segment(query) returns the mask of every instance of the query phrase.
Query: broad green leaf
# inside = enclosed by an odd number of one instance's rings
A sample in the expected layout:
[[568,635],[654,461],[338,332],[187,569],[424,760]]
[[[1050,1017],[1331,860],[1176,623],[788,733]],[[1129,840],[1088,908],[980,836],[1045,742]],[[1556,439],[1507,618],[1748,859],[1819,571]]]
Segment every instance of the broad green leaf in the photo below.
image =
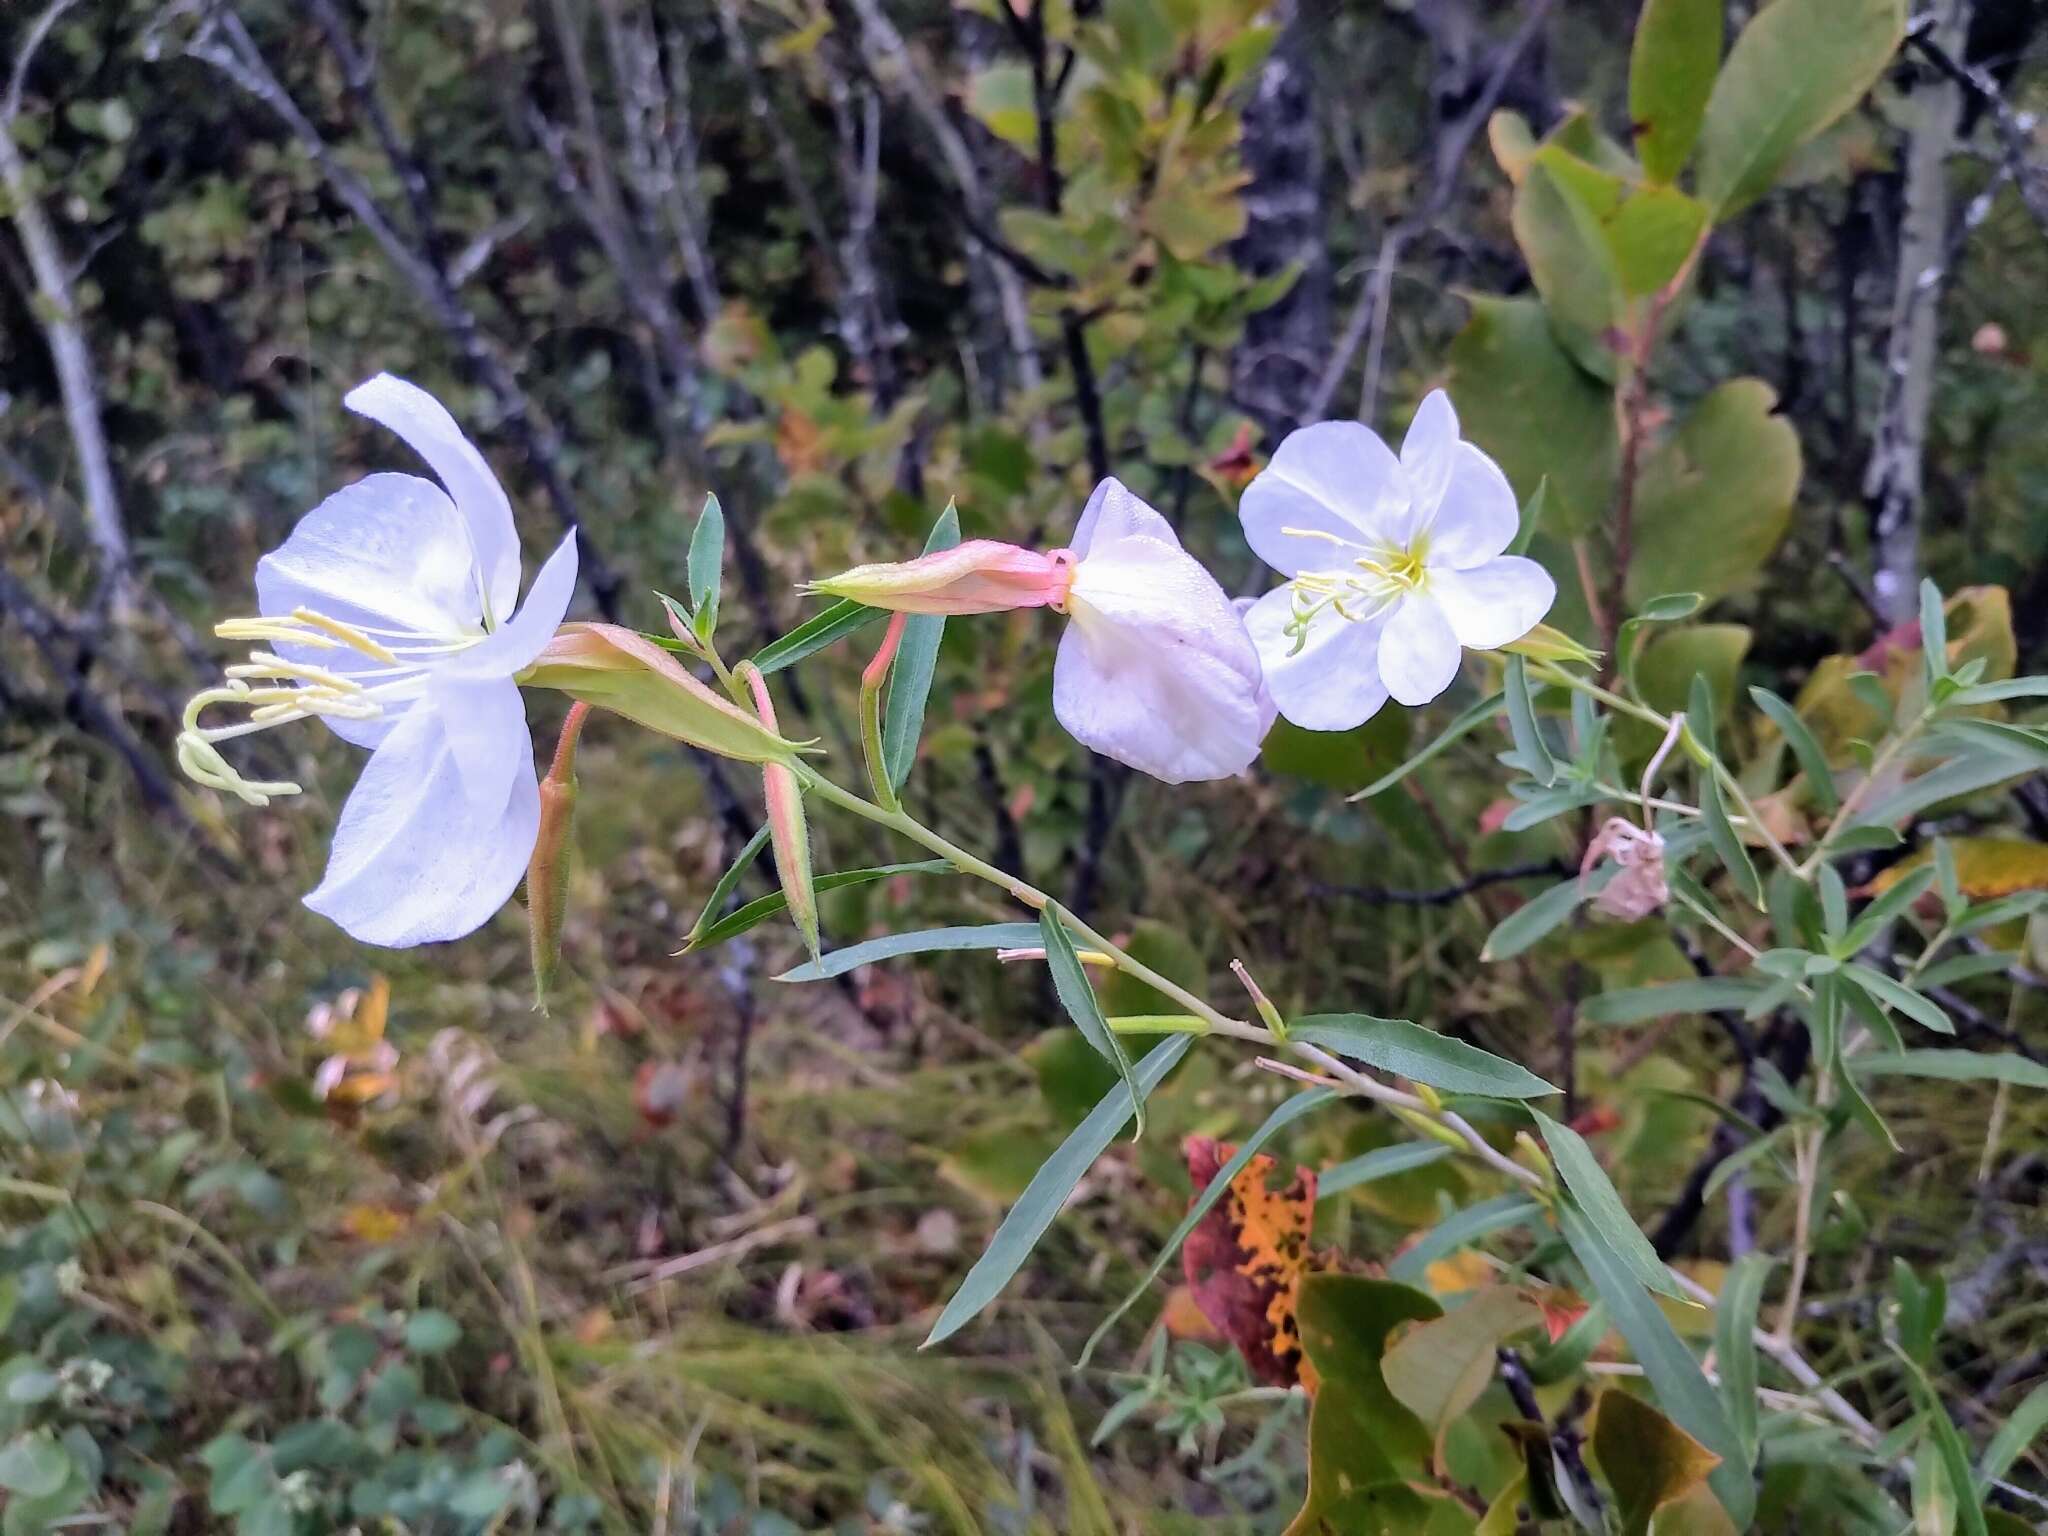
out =
[[1693,149],[1719,67],[1724,25],[1724,0],[1646,0],[1637,20],[1629,70],[1629,108],[1636,150],[1648,178],[1657,183],[1674,181]]
[[1492,1233],[1527,1224],[1543,1210],[1537,1202],[1518,1192],[1510,1192],[1464,1208],[1445,1218],[1405,1249],[1388,1266],[1389,1277],[1405,1283],[1421,1283],[1431,1265],[1458,1252]]
[[56,1493],[72,1474],[72,1463],[69,1455],[47,1428],[18,1435],[0,1448],[0,1488],[26,1499],[39,1499]]
[[1521,1291],[1507,1286],[1493,1286],[1478,1292],[1463,1304],[1404,1333],[1382,1360],[1382,1373],[1389,1391],[1439,1438],[1450,1423],[1470,1409],[1492,1379],[1496,1368],[1496,1350],[1508,1337],[1543,1324],[1543,1311]]
[[[786,910],[787,896],[778,889],[738,908],[690,935],[685,943],[684,952],[709,947],[734,938]],[[814,886],[818,893],[844,888],[861,886],[905,874],[944,874],[956,872],[947,860],[926,860],[829,873],[815,877]]]
[[1744,378],[1725,382],[1700,401],[1672,434],[1656,446],[1644,466],[1637,496],[1627,590],[1632,603],[1673,590],[1700,591],[1709,602],[1750,585],[1784,538],[1803,471],[1799,441],[1790,423],[1777,413],[1775,392],[1760,379]]
[[1783,735],[1800,765],[1808,793],[1824,812],[1833,812],[1839,805],[1832,772],[1824,752],[1815,738],[1787,701],[1768,689],[1752,686],[1749,691],[1754,702]]
[[715,628],[720,596],[722,566],[725,543],[725,522],[720,503],[715,495],[708,495],[688,547],[686,573],[696,632],[707,639]]
[[1526,767],[1539,783],[1549,787],[1556,782],[1559,770],[1538,729],[1533,701],[1528,684],[1524,657],[1513,655],[1506,662],[1504,691],[1514,744]]
[[1723,1459],[1641,1399],[1615,1387],[1601,1394],[1597,1404],[1592,1442],[1595,1456],[1615,1495],[1623,1536],[1647,1536],[1657,1511],[1689,1495]]
[[1585,208],[1576,190],[1547,165],[1539,152],[1516,189],[1512,212],[1512,227],[1555,341],[1578,367],[1594,378],[1612,383],[1618,372],[1616,345],[1626,320],[1625,297],[1611,251],[1598,233],[1594,215]]
[[1715,1305],[1716,1351],[1722,1392],[1736,1437],[1743,1449],[1743,1466],[1754,1466],[1759,1440],[1758,1407],[1758,1356],[1754,1336],[1765,1281],[1773,1263],[1768,1255],[1750,1252],[1727,1270]]
[[910,954],[950,951],[1037,947],[1042,936],[1036,923],[998,923],[981,925],[948,927],[884,936],[828,952],[818,960],[807,962],[773,979],[786,982],[811,982],[838,976],[865,964]]
[[1426,1141],[1382,1147],[1347,1160],[1323,1171],[1318,1178],[1317,1193],[1319,1202],[1341,1192],[1436,1163],[1452,1155],[1452,1148],[1440,1142]]
[[1288,1036],[1446,1092],[1516,1099],[1550,1095],[1561,1091],[1515,1062],[1409,1021],[1351,1014],[1305,1016],[1289,1025]]
[[1758,10],[1734,41],[1710,95],[1699,141],[1698,191],[1724,221],[1766,192],[1791,153],[1849,111],[1876,81],[1901,44],[1905,22],[1905,0],[1778,0]]
[[1903,1014],[1937,1033],[1953,1035],[1955,1027],[1939,1004],[1862,963],[1849,963],[1843,967],[1842,975],[1881,1004]]
[[[989,1245],[941,1313],[922,1347],[945,1341],[985,1309],[1005,1287],[1028,1256],[1084,1174],[1135,1113],[1136,1103],[1130,1083],[1119,1082],[1046,1161],[998,1228]],[[1147,1097],[1189,1048],[1191,1036],[1176,1036],[1163,1041],[1137,1063],[1133,1074],[1138,1098]]]
[[1546,478],[1545,532],[1565,540],[1586,533],[1607,515],[1620,459],[1612,389],[1574,363],[1553,338],[1541,301],[1528,297],[1506,299],[1470,296],[1471,318],[1450,347],[1450,391],[1466,435],[1498,462],[1519,497],[1527,499]]
[[2029,1088],[2048,1088],[2048,1066],[2011,1052],[1983,1052],[1954,1048],[1861,1053],[1848,1058],[1851,1069],[1862,1076],[1902,1076],[1957,1081],[1996,1081]]
[[1604,1243],[1644,1286],[1682,1302],[1690,1302],[1637,1225],[1589,1145],[1580,1134],[1541,1111],[1530,1110],[1566,1188]]
[[1566,193],[1582,233],[1601,244],[1625,307],[1614,318],[1640,326],[1641,312],[1631,312],[1624,301],[1644,299],[1662,292],[1681,274],[1708,223],[1708,208],[1675,187],[1647,184],[1595,167],[1552,144],[1537,153],[1536,165],[1550,173]]
[[1580,1007],[1580,1017],[1588,1023],[1607,1025],[1637,1024],[1674,1015],[1743,1008],[1765,990],[1765,984],[1746,977],[1711,977],[1691,981],[1607,991],[1586,1000]]
[[718,920],[728,900],[750,866],[768,844],[769,828],[764,825],[756,831],[716,882],[699,916],[683,942],[685,951],[706,942],[704,936]]
[[[1658,634],[1647,644],[1635,671],[1642,698],[1653,708],[1667,714],[1687,709],[1694,678],[1706,679],[1718,720],[1732,713],[1739,670],[1753,639],[1749,626],[1733,624],[1687,624]],[[1643,724],[1638,731],[1647,751],[1654,748],[1659,733]]]
[[1574,1254],[1646,1376],[1663,1411],[1722,1461],[1708,1476],[1708,1483],[1738,1530],[1748,1529],[1756,1500],[1748,1467],[1742,1460],[1742,1449],[1719,1397],[1661,1309],[1640,1284],[1631,1267],[1616,1256],[1587,1217],[1569,1201],[1558,1207],[1559,1225]]
[[1041,911],[1038,927],[1057,998],[1081,1035],[1098,1054],[1115,1067],[1126,1086],[1131,1086],[1136,1122],[1133,1138],[1142,1136],[1145,1122],[1143,1096],[1135,1090],[1131,1063],[1120,1038],[1110,1028],[1057,905],[1049,902]]
[[784,669],[830,646],[854,631],[886,617],[886,611],[846,600],[839,600],[765,647],[752,658],[757,669],[765,675]]
[[1436,1318],[1442,1310],[1433,1297],[1407,1286],[1352,1275],[1323,1273],[1308,1275],[1301,1283],[1297,1313],[1304,1350],[1321,1383],[1310,1409],[1308,1488],[1304,1507],[1288,1527],[1285,1536],[1387,1536],[1424,1529],[1430,1506],[1406,1484],[1421,1477],[1433,1448],[1427,1428],[1389,1392],[1380,1368],[1389,1335],[1403,1322]]
[[1501,921],[1487,938],[1481,954],[1482,960],[1497,962],[1524,952],[1571,918],[1579,904],[1599,892],[1619,868],[1611,863],[1596,868],[1583,878],[1572,878],[1536,896]]
[[1096,1327],[1073,1366],[1076,1371],[1085,1368],[1102,1339],[1156,1281],[1192,1231],[1260,1151],[1278,1132],[1339,1096],[1332,1089],[1314,1088],[1295,1095],[1276,1107],[1218,1171],[1192,1203],[1184,1217],[1164,1243],[1144,1277]]
[[1352,801],[1369,799],[1392,787],[1500,712],[1505,704],[1504,694],[1494,694],[1466,708],[1429,744],[1381,777],[1348,797]]
[[[911,615],[906,620],[891,669],[883,723],[883,758],[891,785],[902,785],[916,757],[946,618],[938,615]],[[930,554],[955,547],[961,540],[957,509],[950,501],[928,536],[923,553]]]

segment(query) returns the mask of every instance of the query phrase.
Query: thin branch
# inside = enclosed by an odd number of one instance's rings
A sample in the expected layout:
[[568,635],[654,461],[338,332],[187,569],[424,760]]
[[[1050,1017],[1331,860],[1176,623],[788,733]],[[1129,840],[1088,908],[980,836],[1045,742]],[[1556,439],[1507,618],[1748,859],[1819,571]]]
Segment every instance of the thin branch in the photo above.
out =
[[1495,885],[1539,877],[1562,879],[1574,874],[1574,868],[1561,858],[1550,858],[1482,871],[1449,886],[1423,890],[1341,884],[1317,883],[1313,888],[1317,895],[1343,898],[1372,906],[1437,907],[1448,906],[1468,895]]

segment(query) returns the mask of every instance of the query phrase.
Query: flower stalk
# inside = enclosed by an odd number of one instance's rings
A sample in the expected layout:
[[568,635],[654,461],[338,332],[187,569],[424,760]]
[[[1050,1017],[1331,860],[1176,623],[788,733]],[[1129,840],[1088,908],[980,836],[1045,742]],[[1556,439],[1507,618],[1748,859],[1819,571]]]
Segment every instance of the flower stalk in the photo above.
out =
[[544,1014],[559,960],[570,867],[570,839],[578,790],[575,765],[581,730],[592,706],[577,700],[568,711],[549,771],[539,784],[541,806],[539,828],[527,874],[530,955],[535,991],[535,1007]]
[[881,710],[882,692],[907,622],[907,613],[899,611],[891,615],[880,646],[861,676],[859,700],[859,718],[864,757],[871,788],[877,802],[891,812],[900,810],[900,802],[886,762],[883,741]]

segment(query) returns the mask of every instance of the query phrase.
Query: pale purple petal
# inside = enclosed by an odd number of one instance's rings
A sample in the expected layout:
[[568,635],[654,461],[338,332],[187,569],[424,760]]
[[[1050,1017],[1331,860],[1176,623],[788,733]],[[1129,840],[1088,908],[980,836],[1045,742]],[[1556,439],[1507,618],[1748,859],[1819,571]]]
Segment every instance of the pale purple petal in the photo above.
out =
[[1428,554],[1429,565],[1470,568],[1500,556],[1512,543],[1519,529],[1519,509],[1509,482],[1492,460],[1470,443],[1458,443],[1453,456],[1449,482],[1429,535]]
[[512,894],[526,868],[539,827],[539,794],[531,754],[515,766],[506,797],[495,804],[471,799],[440,717],[429,709],[407,713],[366,765],[337,822],[327,871],[319,886],[304,898],[307,907],[330,918],[361,942],[388,947],[403,947],[461,937],[485,923]]
[[1427,595],[1413,592],[1400,600],[1387,620],[1379,643],[1378,660],[1380,675],[1390,695],[1406,706],[1427,704],[1441,694],[1456,677],[1462,655],[1458,639],[1441,607]]
[[[1247,541],[1262,560],[1288,577],[1345,564],[1350,557],[1329,541],[1331,536],[1347,544],[1374,546],[1403,534],[1411,519],[1408,487],[1399,462],[1377,435],[1359,422],[1329,421],[1298,429],[1283,441],[1264,470],[1245,488],[1238,511]],[[1289,529],[1307,530],[1310,537],[1299,537]]]
[[1311,622],[1302,649],[1294,651],[1294,638],[1285,632],[1294,611],[1291,591],[1283,586],[1258,599],[1246,617],[1246,625],[1259,656],[1267,690],[1282,713],[1291,723],[1309,730],[1340,731],[1354,728],[1373,716],[1386,702],[1389,694],[1380,677],[1377,657],[1383,620],[1351,621],[1326,608]]
[[1540,622],[1556,599],[1556,582],[1540,564],[1524,557],[1504,556],[1465,570],[1431,568],[1428,579],[1429,594],[1437,600],[1459,642],[1468,648],[1491,649],[1515,641]]
[[1459,423],[1448,394],[1440,388],[1426,396],[1417,411],[1401,448],[1400,461],[1410,489],[1414,529],[1427,528],[1443,503],[1451,479],[1459,442]]
[[489,465],[440,402],[417,386],[388,374],[380,374],[352,390],[343,401],[348,408],[382,424],[407,442],[433,469],[463,515],[469,529],[476,568],[482,575],[492,617],[500,623],[511,613],[518,597],[520,552],[509,501]]

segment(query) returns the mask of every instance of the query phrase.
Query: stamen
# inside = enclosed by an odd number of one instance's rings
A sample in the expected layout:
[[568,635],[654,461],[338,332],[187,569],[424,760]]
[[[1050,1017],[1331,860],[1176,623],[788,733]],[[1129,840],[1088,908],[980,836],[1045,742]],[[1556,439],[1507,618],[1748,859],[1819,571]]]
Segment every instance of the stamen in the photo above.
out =
[[294,609],[292,617],[301,623],[328,634],[345,644],[374,659],[393,665],[399,660],[394,653],[359,630],[304,607]]

